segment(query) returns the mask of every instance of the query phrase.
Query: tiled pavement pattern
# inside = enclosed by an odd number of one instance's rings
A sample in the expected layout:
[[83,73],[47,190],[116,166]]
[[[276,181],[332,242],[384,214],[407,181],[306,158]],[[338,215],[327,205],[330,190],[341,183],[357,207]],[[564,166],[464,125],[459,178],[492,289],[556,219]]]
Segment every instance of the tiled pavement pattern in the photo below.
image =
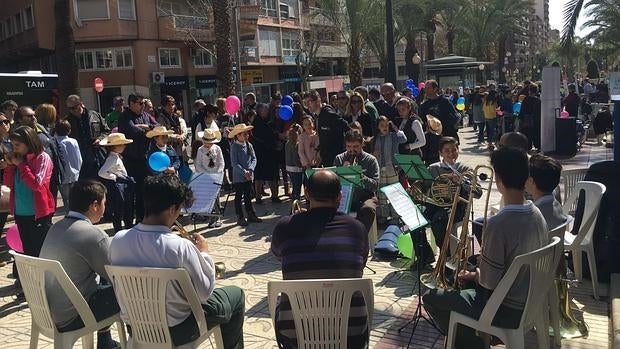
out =
[[[269,237],[278,217],[288,213],[290,200],[280,204],[267,203],[256,206],[256,211],[265,221],[261,224],[252,224],[244,230],[233,225],[235,221],[232,202],[228,205],[223,227],[207,230],[203,223],[197,226],[209,241],[211,253],[215,260],[225,262],[227,270],[225,279],[217,282],[221,285],[236,285],[244,289],[246,294],[246,320],[244,330],[246,348],[276,348],[272,323],[268,313],[267,296],[267,281],[281,279],[279,262],[269,253]],[[368,264],[377,274],[365,269],[365,276],[373,279],[375,287],[375,310],[371,336],[371,348],[405,348],[412,332],[409,325],[399,334],[398,329],[410,319],[417,304],[417,295],[411,295],[416,287],[415,275],[408,272],[397,273],[403,261],[388,262],[371,260]],[[30,313],[25,303],[18,303],[15,299],[12,279],[8,276],[11,272],[12,262],[0,269],[0,344],[1,348],[28,348],[30,335]],[[598,303],[591,295],[591,284],[587,281],[570,288],[570,295],[574,298],[573,307],[578,308],[577,317],[583,316],[590,328],[590,336],[586,339],[563,340],[563,348],[607,348],[609,341],[608,303],[605,297]],[[461,160],[473,167],[478,164],[488,163],[488,151],[476,145],[476,137],[470,128],[461,132],[462,147]],[[595,162],[612,158],[612,151],[603,147],[586,145],[576,157],[562,160],[566,168],[583,167]],[[413,348],[443,348],[443,336],[423,321],[413,336]],[[3,238],[0,242],[0,259],[9,261]],[[50,340],[40,337],[39,348],[53,348]],[[477,216],[482,214],[484,201],[479,199],[474,206]],[[537,348],[535,338],[529,334],[528,348]],[[499,195],[494,187],[491,196],[491,203],[497,202]],[[111,234],[111,223],[101,226]],[[607,286],[602,284],[601,293],[606,296]],[[60,218],[64,211],[60,210],[55,219]],[[208,341],[200,348],[210,348]]]

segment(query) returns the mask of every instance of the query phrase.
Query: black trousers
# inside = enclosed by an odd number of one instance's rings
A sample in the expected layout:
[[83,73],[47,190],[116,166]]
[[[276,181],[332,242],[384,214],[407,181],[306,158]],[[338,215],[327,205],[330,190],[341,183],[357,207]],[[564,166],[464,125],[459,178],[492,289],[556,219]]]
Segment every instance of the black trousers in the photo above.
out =
[[49,215],[35,220],[35,216],[25,216],[15,215],[15,221],[17,225],[24,250],[24,254],[31,256],[38,257],[47,233],[52,224],[53,213]]
[[251,200],[251,193],[252,181],[244,181],[246,182],[236,183],[233,184],[235,191],[235,197],[234,201],[235,207],[235,213],[239,216],[243,216],[242,205],[242,198],[243,200],[246,211],[246,214],[254,213],[254,211]]
[[143,187],[144,183],[144,179],[149,175],[149,172],[146,161],[147,160],[138,158],[125,157],[123,161],[127,170],[129,176],[133,178],[135,182],[134,191],[134,210],[135,214],[136,222],[141,222],[144,217]]
[[132,178],[126,179],[119,178],[115,181],[107,180],[103,180],[108,192],[108,203],[106,206],[106,210],[108,210],[112,219],[115,232],[133,227],[134,213],[133,207],[134,197],[134,184]]

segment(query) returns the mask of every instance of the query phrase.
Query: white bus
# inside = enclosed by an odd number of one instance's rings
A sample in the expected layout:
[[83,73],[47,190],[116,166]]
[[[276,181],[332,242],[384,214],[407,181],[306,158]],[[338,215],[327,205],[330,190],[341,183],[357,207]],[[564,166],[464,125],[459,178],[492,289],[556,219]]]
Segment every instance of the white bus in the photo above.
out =
[[24,71],[17,73],[0,73],[0,103],[6,100],[13,100],[19,105],[28,105],[34,107],[43,103],[52,103],[57,109],[59,104],[58,81],[58,74],[44,74],[40,71]]

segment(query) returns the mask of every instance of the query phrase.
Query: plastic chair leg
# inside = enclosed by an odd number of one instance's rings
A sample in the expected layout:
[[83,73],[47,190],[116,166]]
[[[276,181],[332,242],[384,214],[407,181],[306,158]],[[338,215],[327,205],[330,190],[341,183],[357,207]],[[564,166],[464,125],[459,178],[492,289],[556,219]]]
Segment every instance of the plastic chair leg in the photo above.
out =
[[221,331],[221,330],[218,325],[218,328],[214,331],[215,343],[215,348],[218,349],[222,349],[224,348],[223,337]]
[[126,349],[127,347],[127,337],[125,329],[125,327],[122,321],[120,321],[116,323],[120,341],[121,349]]
[[591,248],[592,247],[589,247],[585,250],[588,261],[591,276],[594,299],[599,300],[598,285],[598,277],[597,273],[595,257],[594,252]]
[[455,347],[456,335],[458,324],[457,322],[452,322],[454,321],[450,320],[448,331],[448,335],[446,338],[446,347],[447,349],[451,349]]
[[507,333],[507,336],[505,344],[507,349],[524,349],[525,347],[524,338],[524,334],[521,330],[517,329],[519,330],[512,330]]
[[38,347],[39,332],[35,325],[34,326],[34,322],[31,327],[31,328],[30,349],[37,349]]
[[535,328],[536,326],[536,331],[538,344],[538,348],[545,349],[549,349],[549,313],[546,311],[542,311],[540,317],[536,323]]
[[82,348],[85,349],[94,349],[94,338],[93,333],[90,333],[82,337]]
[[573,263],[575,276],[577,280],[578,281],[582,281],[583,274],[582,273],[582,251],[579,249],[571,249],[572,253]]
[[553,328],[554,338],[554,342],[556,346],[561,346],[560,324],[559,303],[559,298],[557,292],[557,288],[553,285],[549,292],[548,300],[549,304],[549,310],[551,326]]

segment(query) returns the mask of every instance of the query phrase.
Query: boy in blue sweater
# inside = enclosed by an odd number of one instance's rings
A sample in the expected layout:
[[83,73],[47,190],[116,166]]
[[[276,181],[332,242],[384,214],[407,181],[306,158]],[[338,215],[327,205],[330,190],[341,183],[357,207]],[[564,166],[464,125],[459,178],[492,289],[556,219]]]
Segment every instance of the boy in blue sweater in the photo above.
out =
[[[243,124],[237,124],[229,133],[229,137],[235,141],[231,143],[230,156],[231,154],[231,163],[233,170],[233,185],[235,189],[235,211],[238,217],[237,224],[240,226],[247,226],[249,222],[259,223],[263,221],[256,216],[251,200],[251,189],[254,171],[257,160],[252,144],[248,142],[249,132],[254,127]],[[243,198],[245,208],[247,216],[247,221],[244,215],[241,204]]]

